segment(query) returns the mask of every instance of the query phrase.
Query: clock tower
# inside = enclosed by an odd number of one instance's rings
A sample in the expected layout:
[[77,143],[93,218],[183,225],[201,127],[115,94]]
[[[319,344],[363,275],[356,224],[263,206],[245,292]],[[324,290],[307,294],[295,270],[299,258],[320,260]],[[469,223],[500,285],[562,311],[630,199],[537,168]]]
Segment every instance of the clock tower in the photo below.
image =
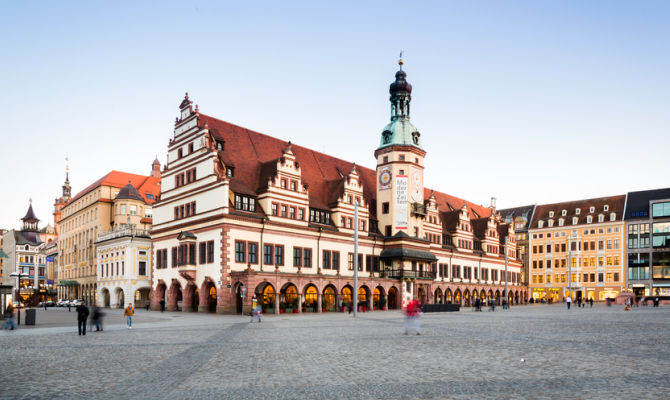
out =
[[410,106],[412,86],[406,80],[406,73],[402,70],[403,60],[398,61],[400,67],[395,76],[395,80],[390,86],[391,122],[384,127],[381,137],[380,145],[374,153],[377,160],[377,210],[378,226],[381,233],[387,236],[392,236],[399,232],[403,232],[412,237],[423,238],[422,223],[425,213],[423,190],[423,165],[426,152],[421,145],[420,133],[410,121]]

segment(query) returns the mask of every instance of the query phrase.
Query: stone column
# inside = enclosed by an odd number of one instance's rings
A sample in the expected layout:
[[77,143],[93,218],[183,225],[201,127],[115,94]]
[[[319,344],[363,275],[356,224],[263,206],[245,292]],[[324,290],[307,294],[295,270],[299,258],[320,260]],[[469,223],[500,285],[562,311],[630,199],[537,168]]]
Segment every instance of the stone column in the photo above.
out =
[[319,292],[317,295],[317,313],[321,313],[322,311],[322,294]]
[[373,297],[372,292],[368,297],[368,301],[367,299],[368,304],[367,307],[369,311],[372,311],[374,306]]
[[302,304],[304,300],[303,298],[303,294],[302,293],[298,293],[298,298],[299,302],[298,303],[298,313],[301,314],[302,314]]
[[275,293],[275,300],[274,313],[277,315],[279,315],[280,312],[279,307],[280,302],[279,299],[280,295],[279,293]]

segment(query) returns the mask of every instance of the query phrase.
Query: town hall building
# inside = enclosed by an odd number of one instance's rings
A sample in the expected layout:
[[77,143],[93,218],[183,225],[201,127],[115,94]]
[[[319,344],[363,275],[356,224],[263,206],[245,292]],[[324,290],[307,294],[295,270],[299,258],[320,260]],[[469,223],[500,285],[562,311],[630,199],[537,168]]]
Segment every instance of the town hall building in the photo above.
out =
[[[152,248],[152,309],[158,309],[163,301],[168,310],[231,313],[247,312],[254,294],[266,313],[343,311],[353,306],[354,291],[358,291],[359,307],[364,310],[400,309],[411,297],[423,303],[453,303],[469,306],[477,299],[503,301],[507,281],[509,303],[516,304],[527,299],[527,288],[521,284],[521,264],[517,256],[513,224],[504,221],[494,207],[481,206],[423,186],[425,149],[422,145],[422,136],[410,120],[411,87],[401,63],[394,82],[390,85],[391,121],[382,130],[379,147],[375,149],[376,167],[371,169],[205,115],[186,96],[180,105],[172,139],[168,144],[167,164],[161,176],[160,199],[153,205]],[[354,249],[355,208],[358,203],[358,254]],[[354,265],[358,265],[358,287],[353,286]]]

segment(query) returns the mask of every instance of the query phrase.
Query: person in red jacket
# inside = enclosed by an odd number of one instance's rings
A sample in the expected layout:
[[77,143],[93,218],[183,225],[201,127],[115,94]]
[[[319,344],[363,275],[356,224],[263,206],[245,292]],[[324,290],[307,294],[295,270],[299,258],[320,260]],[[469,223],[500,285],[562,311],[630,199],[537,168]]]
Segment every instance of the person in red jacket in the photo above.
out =
[[416,329],[417,335],[420,335],[420,323],[421,309],[418,300],[412,299],[407,305],[405,311],[405,335],[408,335],[409,329],[412,328]]

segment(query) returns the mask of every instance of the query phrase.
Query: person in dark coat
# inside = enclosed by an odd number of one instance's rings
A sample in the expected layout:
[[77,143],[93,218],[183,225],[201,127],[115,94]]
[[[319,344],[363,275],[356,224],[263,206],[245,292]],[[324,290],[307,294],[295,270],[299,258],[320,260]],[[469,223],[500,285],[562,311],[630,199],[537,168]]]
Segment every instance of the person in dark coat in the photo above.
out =
[[87,319],[89,315],[89,310],[84,301],[80,304],[76,308],[78,323],[78,329],[79,335],[86,335],[86,325]]
[[165,301],[166,300],[162,299],[160,301],[160,311],[163,312],[164,312],[165,308]]

